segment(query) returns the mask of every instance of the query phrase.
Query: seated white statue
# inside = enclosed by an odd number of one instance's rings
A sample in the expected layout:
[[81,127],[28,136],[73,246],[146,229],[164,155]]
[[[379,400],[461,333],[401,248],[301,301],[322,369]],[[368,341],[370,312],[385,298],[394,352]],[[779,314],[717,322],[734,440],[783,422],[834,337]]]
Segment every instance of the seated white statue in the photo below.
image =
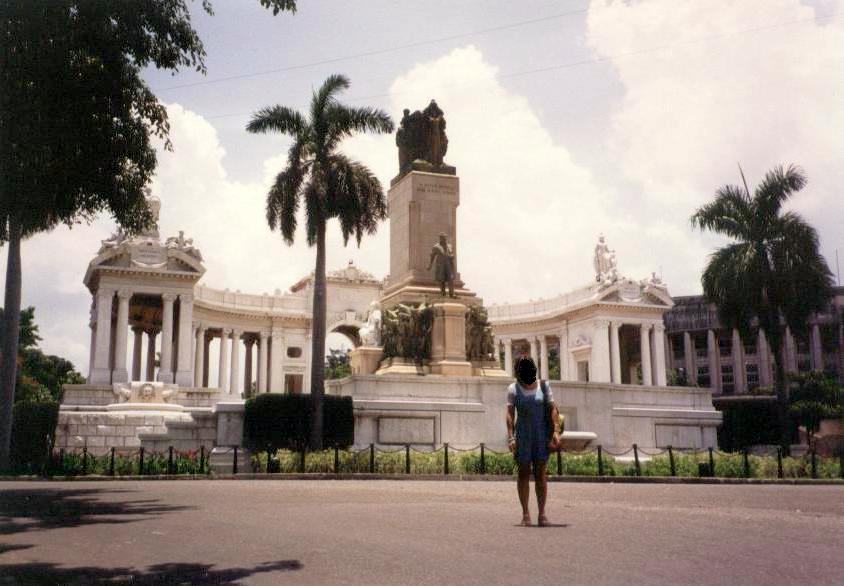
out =
[[360,335],[361,341],[364,346],[381,346],[381,323],[382,319],[380,305],[377,301],[373,301],[370,305],[366,324],[360,328]]

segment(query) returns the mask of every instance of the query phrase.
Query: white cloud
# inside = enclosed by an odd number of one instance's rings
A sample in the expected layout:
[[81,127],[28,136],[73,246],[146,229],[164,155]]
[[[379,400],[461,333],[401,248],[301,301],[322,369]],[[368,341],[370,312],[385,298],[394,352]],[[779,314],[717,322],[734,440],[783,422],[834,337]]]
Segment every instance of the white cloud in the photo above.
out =
[[[768,0],[761,11],[759,3],[728,0],[690,2],[671,0],[625,1],[595,0],[587,21],[587,41],[599,57],[610,57],[625,90],[612,119],[609,143],[614,159],[610,163],[643,188],[643,206],[678,222],[711,196],[719,185],[739,182],[737,163],[741,164],[750,183],[757,183],[772,166],[783,163],[802,164],[809,177],[809,185],[791,204],[818,227],[828,255],[841,243],[842,209],[834,203],[844,176],[840,162],[844,146],[844,113],[839,104],[844,91],[844,25],[841,18],[815,18],[844,10],[844,2],[825,2],[818,11],[797,0]],[[701,270],[705,257],[697,256],[687,265],[667,264],[668,282],[684,282]]]

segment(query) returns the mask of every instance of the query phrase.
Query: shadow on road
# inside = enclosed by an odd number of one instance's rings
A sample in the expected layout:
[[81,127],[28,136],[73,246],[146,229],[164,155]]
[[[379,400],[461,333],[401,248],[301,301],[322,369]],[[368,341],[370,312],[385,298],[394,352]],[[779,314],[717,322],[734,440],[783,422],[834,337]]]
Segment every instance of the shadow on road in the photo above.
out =
[[94,524],[123,524],[165,514],[190,509],[194,507],[166,505],[154,500],[132,500],[124,499],[114,502],[103,500],[97,497],[115,493],[130,493],[134,491],[114,489],[28,489],[0,491],[0,535],[10,535],[23,532],[80,526]]
[[169,585],[185,584],[205,586],[210,585],[237,584],[239,580],[255,574],[275,572],[286,572],[300,570],[304,567],[299,560],[281,560],[259,564],[251,568],[228,568],[215,570],[211,564],[168,563],[152,566],[143,571],[124,568],[110,568],[82,567],[68,568],[46,563],[31,563],[8,565],[0,565],[0,585],[29,585],[58,584],[70,586],[109,584],[130,584],[134,586]]

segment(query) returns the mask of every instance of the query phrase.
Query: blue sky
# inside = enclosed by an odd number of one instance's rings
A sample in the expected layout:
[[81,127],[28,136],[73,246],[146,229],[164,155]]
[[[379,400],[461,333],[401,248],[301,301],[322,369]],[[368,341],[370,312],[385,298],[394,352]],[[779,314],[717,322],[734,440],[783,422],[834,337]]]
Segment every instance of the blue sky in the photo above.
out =
[[[164,236],[185,230],[207,258],[206,284],[257,293],[286,288],[313,268],[314,252],[300,242],[288,248],[266,228],[262,208],[269,180],[282,168],[287,141],[283,137],[249,135],[243,130],[251,112],[274,103],[305,109],[311,93],[330,73],[344,73],[353,83],[343,100],[383,108],[397,120],[403,108],[420,109],[435,97],[448,119],[449,160],[461,177],[461,205],[458,214],[458,264],[465,282],[490,304],[551,296],[590,282],[592,250],[600,232],[617,251],[620,272],[636,280],[660,272],[673,294],[697,294],[706,255],[722,240],[691,231],[687,218],[724,183],[737,183],[739,162],[752,184],[777,163],[798,163],[806,169],[810,184],[790,204],[818,228],[823,250],[835,272],[835,249],[844,255],[844,205],[838,193],[844,181],[844,112],[840,106],[844,87],[844,0],[615,0],[392,2],[378,0],[339,2],[302,0],[298,13],[273,16],[254,0],[215,1],[213,18],[194,6],[194,22],[206,46],[208,75],[147,71],[144,76],[170,112],[174,153],[162,152],[153,190],[163,201],[161,225]],[[89,295],[81,282],[87,264],[114,225],[104,217],[93,224],[37,236],[24,244],[24,304],[35,304],[46,350],[69,357],[83,370],[87,363]],[[388,268],[388,224],[358,247],[342,248],[337,229],[329,233],[328,269],[343,267],[349,259],[381,278]],[[397,168],[393,136],[351,138],[342,148],[370,166],[387,186]],[[518,259],[528,257],[536,262],[526,268]]]

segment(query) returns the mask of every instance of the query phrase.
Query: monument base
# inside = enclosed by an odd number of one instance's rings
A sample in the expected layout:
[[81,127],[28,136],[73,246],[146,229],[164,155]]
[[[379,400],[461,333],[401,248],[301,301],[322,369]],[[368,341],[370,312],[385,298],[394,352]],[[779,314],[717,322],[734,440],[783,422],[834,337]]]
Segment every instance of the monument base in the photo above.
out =
[[389,309],[401,303],[405,304],[428,303],[457,302],[469,306],[479,305],[483,303],[482,299],[477,297],[476,293],[464,288],[455,288],[455,297],[442,296],[440,287],[436,285],[412,285],[405,284],[388,288],[382,296],[380,301],[382,308]]
[[440,361],[432,362],[430,365],[430,370],[431,374],[435,374],[449,376],[473,376],[473,367],[471,363],[466,361],[448,360],[442,360]]
[[383,348],[374,346],[361,346],[350,351],[350,364],[352,374],[374,374],[378,369],[383,353]]
[[416,375],[423,375],[432,373],[430,367],[426,365],[420,365],[410,359],[394,357],[383,359],[380,368],[374,373],[378,375],[393,374]]

